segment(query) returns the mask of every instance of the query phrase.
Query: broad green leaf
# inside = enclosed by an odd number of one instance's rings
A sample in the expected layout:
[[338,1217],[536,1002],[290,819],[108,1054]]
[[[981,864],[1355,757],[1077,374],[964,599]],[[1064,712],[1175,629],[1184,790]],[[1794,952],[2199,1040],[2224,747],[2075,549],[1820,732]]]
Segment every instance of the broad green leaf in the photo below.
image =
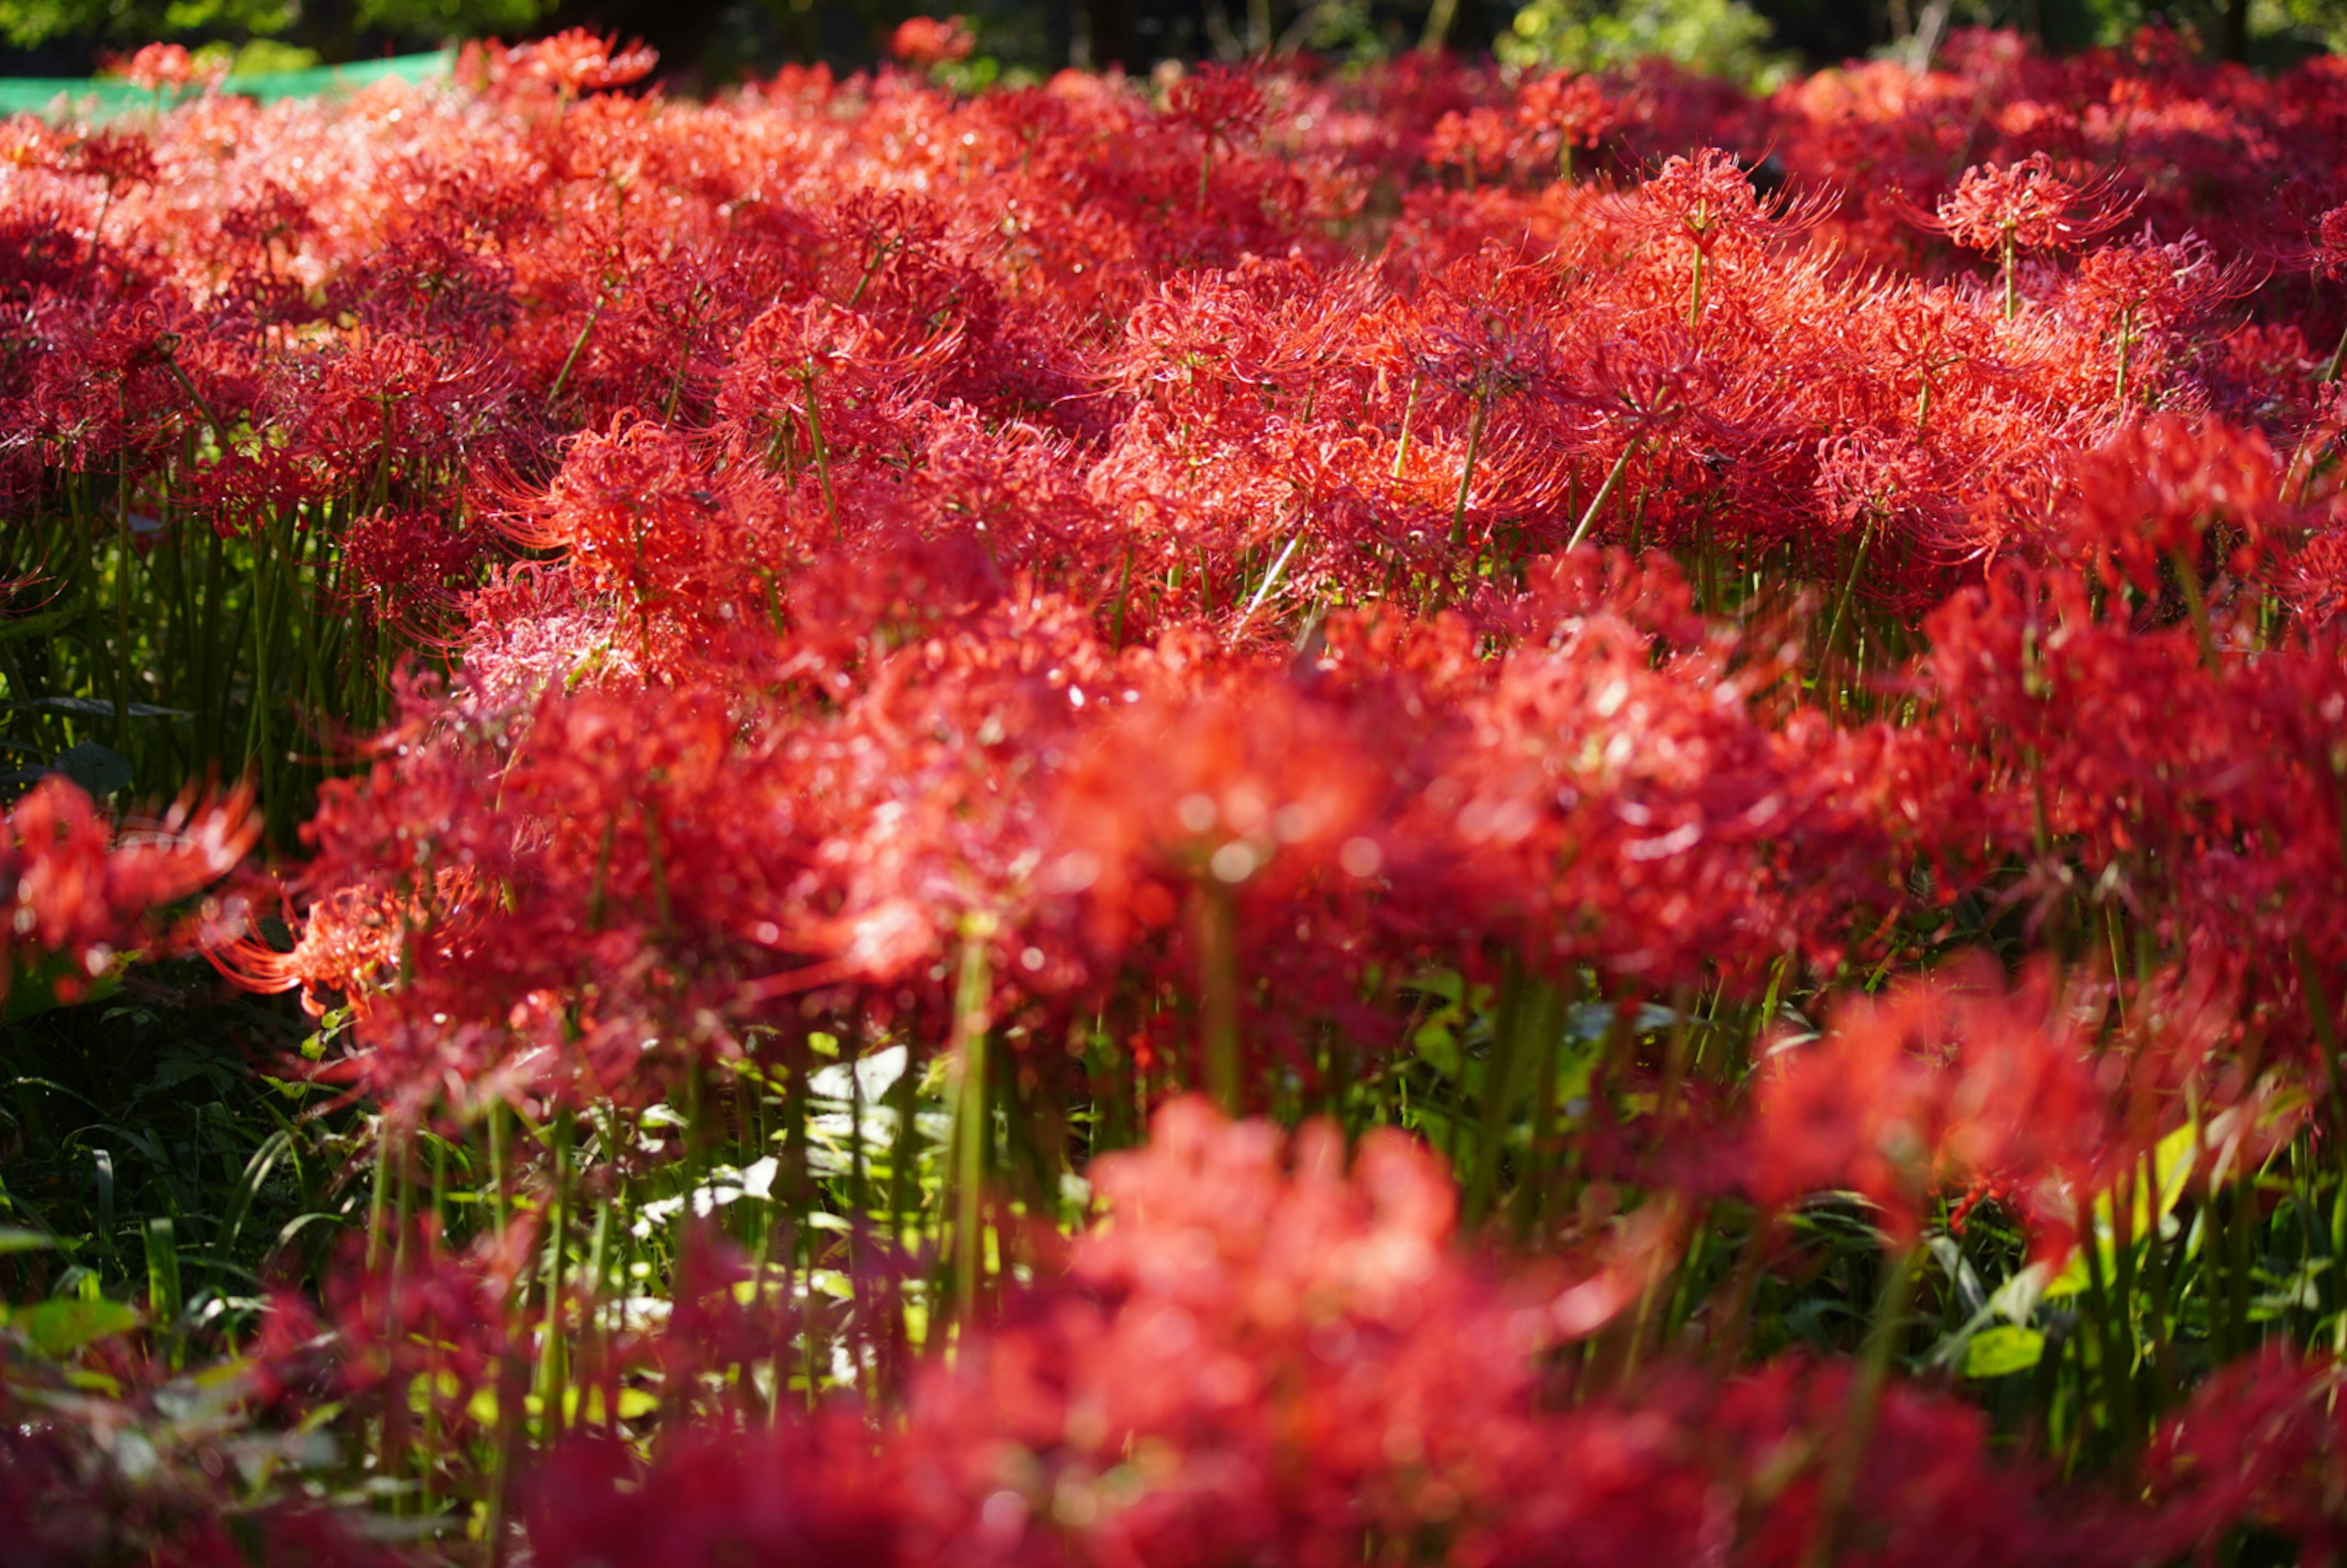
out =
[[[2187,1189],[2198,1145],[2198,1130],[2189,1122],[2160,1139],[2153,1153],[2154,1182],[2136,1185],[2130,1234],[2136,1245],[2140,1247],[2153,1225],[2164,1220],[2172,1213]],[[2093,1244],[2100,1247],[2106,1279],[2116,1276],[2116,1210],[2113,1193],[2106,1190],[2096,1196],[2091,1210]],[[2087,1288],[2091,1277],[2083,1238],[2043,1292],[2044,1298],[2055,1299],[2076,1295]]]
[[25,1335],[38,1353],[52,1358],[62,1358],[91,1342],[134,1330],[142,1321],[141,1315],[128,1305],[104,1299],[54,1298],[9,1310],[7,1325]]
[[101,800],[131,784],[136,774],[129,761],[113,749],[93,741],[84,741],[57,755],[56,769],[95,799]]
[[1985,1378],[2005,1376],[2035,1368],[2042,1357],[2045,1337],[2036,1329],[2002,1323],[1983,1329],[1972,1337],[1966,1347],[1962,1370],[1964,1378]]

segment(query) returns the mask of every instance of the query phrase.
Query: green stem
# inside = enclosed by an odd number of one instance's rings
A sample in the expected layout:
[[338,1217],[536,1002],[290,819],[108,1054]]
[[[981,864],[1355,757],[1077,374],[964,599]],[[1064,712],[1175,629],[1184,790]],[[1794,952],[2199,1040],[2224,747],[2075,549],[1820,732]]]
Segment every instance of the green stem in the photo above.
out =
[[1612,466],[1597,492],[1592,498],[1564,548],[1566,554],[1580,547],[1632,460],[1643,446],[1644,436],[1633,439],[1624,449]]
[[1877,518],[1870,509],[1866,525],[1862,530],[1847,576],[1819,651],[1822,659],[1830,659],[1852,604],[1877,526]]
[[1303,541],[1304,534],[1300,529],[1287,543],[1274,562],[1243,611],[1231,634],[1231,640],[1235,643],[1255,614],[1276,587],[1293,556]]
[[812,354],[808,360],[805,380],[812,447],[827,518],[832,526],[835,541],[842,537],[842,526],[830,474],[827,445],[823,429],[818,386],[820,376]]
[[1827,1467],[1820,1482],[1816,1522],[1802,1559],[1804,1568],[1829,1568],[1836,1557],[1860,1470],[1903,1327],[1902,1320],[1913,1292],[1920,1245],[1913,1245],[1887,1260],[1877,1308],[1857,1377],[1851,1386],[1850,1409],[1839,1431],[1832,1436]]
[[1553,984],[1541,983],[1532,1024],[1533,1086],[1533,1103],[1530,1146],[1512,1201],[1512,1224],[1518,1243],[1527,1240],[1542,1220],[1550,1185],[1545,1170],[1547,1153],[1555,1133],[1558,1081],[1563,1040],[1562,998]]
[[376,1147],[369,1206],[365,1266],[370,1274],[378,1268],[384,1253],[385,1221],[389,1198],[387,1172],[390,1161],[390,1117],[379,1112],[376,1130]]
[[2197,566],[2187,550],[2178,549],[2172,556],[2204,666],[2212,676],[2221,672],[2202,583]]
[[566,1423],[565,1403],[568,1379],[564,1314],[566,1276],[565,1233],[571,1208],[570,1186],[573,1127],[571,1113],[558,1106],[551,1116],[552,1167],[548,1202],[547,1278],[538,1381],[541,1401],[541,1434],[546,1445],[559,1439]]
[[565,386],[597,323],[609,296],[606,290],[599,289],[598,294],[557,375],[548,391],[545,406],[550,415],[559,405]]
[[2105,1416],[2119,1455],[2132,1454],[2137,1440],[2135,1414],[2133,1337],[2131,1321],[2132,1270],[2132,1214],[2135,1194],[2131,1182],[2123,1181],[2113,1187],[2112,1269],[2106,1276],[2100,1237],[2090,1225],[2082,1242],[2088,1271],[2087,1298],[2096,1319],[2100,1379],[2103,1388]]
[[1480,1127],[1460,1206],[1464,1227],[1471,1229],[1480,1223],[1489,1207],[1497,1184],[1507,1124],[1512,1118],[1517,1081],[1517,1064],[1526,1035],[1526,1015],[1533,1004],[1522,973],[1521,960],[1510,954],[1493,1014],[1491,1045],[1482,1064],[1479,1091]]
[[1242,1111],[1239,1030],[1240,991],[1236,948],[1236,911],[1233,889],[1209,871],[1200,884],[1193,904],[1201,974],[1199,1007],[1201,1086],[1226,1113],[1236,1117]]
[[2133,340],[2133,309],[2122,313],[2120,330],[2116,341],[2116,372],[2115,402],[2123,408],[2127,401],[2129,353]]
[[982,1191],[991,1138],[987,1057],[991,979],[988,948],[994,924],[989,917],[974,916],[965,924],[952,1033],[953,1068],[956,1082],[954,1137],[955,1204],[953,1247],[957,1317],[966,1327],[974,1320],[979,1280],[985,1266],[985,1245],[981,1233]]
[[1466,514],[1474,471],[1491,406],[1491,394],[1487,387],[1479,395],[1471,417],[1464,465],[1457,491],[1450,541],[1453,548],[1462,548],[1466,539]]
[[1406,398],[1391,476],[1397,481],[1402,478],[1410,445],[1413,421],[1419,388],[1419,377],[1413,374]]
[[1133,552],[1129,542],[1123,549],[1117,600],[1114,608],[1112,643],[1112,649],[1121,652],[1124,642],[1126,618],[1132,581]]

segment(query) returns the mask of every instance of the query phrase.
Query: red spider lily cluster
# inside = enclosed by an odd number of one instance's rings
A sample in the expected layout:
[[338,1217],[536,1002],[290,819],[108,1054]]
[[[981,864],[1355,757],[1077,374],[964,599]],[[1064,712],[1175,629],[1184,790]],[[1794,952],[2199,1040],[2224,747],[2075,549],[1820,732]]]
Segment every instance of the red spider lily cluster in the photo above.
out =
[[1163,1110],[1148,1152],[1101,1163],[1116,1224],[1077,1243],[1061,1286],[1032,1294],[949,1367],[926,1371],[879,1441],[845,1408],[781,1429],[712,1421],[642,1471],[604,1434],[571,1439],[539,1478],[528,1531],[537,1559],[552,1564],[780,1563],[826,1551],[879,1563],[1355,1562],[1368,1545],[1455,1563],[1740,1563],[2147,1562],[2178,1559],[2246,1517],[2280,1526],[2318,1550],[2339,1532],[2337,1367],[2272,1355],[2234,1368],[2161,1427],[2150,1462],[2167,1500],[2150,1507],[2066,1490],[2039,1466],[2000,1451],[1977,1410],[1949,1396],[1903,1389],[1869,1410],[1846,1368],[1788,1356],[1718,1383],[1682,1368],[1645,1372],[1558,1356],[1635,1298],[1579,1271],[1495,1275],[1463,1263],[1450,1245],[1454,1194],[1437,1161],[1399,1139],[1368,1141],[1349,1160],[1333,1129],[1311,1127],[1291,1143],[1263,1123],[1231,1123],[1194,1100]]
[[[1844,1370],[1787,1359],[1718,1389],[1687,1373],[1576,1380],[1557,1368],[1553,1353],[1594,1333],[1637,1295],[1581,1270],[1498,1277],[1465,1264],[1451,1247],[1455,1194],[1437,1159],[1397,1135],[1374,1136],[1348,1157],[1333,1128],[1309,1128],[1291,1143],[1263,1122],[1227,1123],[1196,1100],[1169,1104],[1145,1153],[1104,1159],[1096,1168],[1116,1223],[1078,1242],[1060,1287],[1034,1295],[948,1368],[925,1372],[882,1444],[847,1419],[750,1435],[716,1429],[666,1455],[623,1501],[612,1489],[625,1460],[609,1441],[582,1436],[543,1475],[529,1538],[549,1564],[773,1563],[826,1549],[880,1563],[1357,1562],[1368,1545],[1450,1562],[1799,1563],[1826,1532],[1863,1544],[1853,1561],[2120,1561],[2151,1532],[2114,1509],[2060,1507],[2046,1478],[1993,1458],[1978,1414],[1954,1401],[1903,1392],[1875,1416],[1851,1509],[1830,1514],[1820,1499],[1851,1401]],[[1999,1509],[1970,1505],[1993,1489]]]
[[[2243,1167],[2347,1132],[2347,515],[2340,497],[2347,69],[2326,58],[2270,78],[2198,63],[2160,32],[2060,61],[1966,33],[1935,72],[1860,65],[1755,99],[1654,67],[1607,78],[1522,78],[1423,57],[1362,73],[1204,67],[1161,87],[1080,76],[965,97],[923,75],[798,72],[703,103],[636,91],[651,57],[585,34],[473,52],[449,89],[379,86],[331,107],[207,97],[108,131],[15,120],[0,132],[0,497],[105,523],[333,560],[328,613],[406,641],[394,718],[320,794],[286,884],[292,931],[213,941],[216,961],[341,1030],[322,1073],[416,1127],[620,1125],[739,1074],[805,1074],[818,1052],[898,1044],[975,1084],[989,1043],[1023,1095],[1165,1108],[1148,1152],[1089,1166],[1112,1218],[959,1326],[949,1365],[890,1344],[886,1434],[844,1403],[794,1419],[737,1368],[818,1338],[822,1311],[712,1240],[687,1252],[662,1330],[562,1275],[559,1196],[458,1245],[402,1217],[313,1319],[289,1301],[261,1355],[272,1399],[351,1400],[388,1434],[502,1450],[481,1496],[512,1481],[511,1416],[528,1393],[556,1438],[528,1529],[542,1563],[774,1562],[817,1551],[899,1562],[2159,1562],[2258,1525],[2320,1548],[2340,1537],[2333,1364],[2268,1351],[2192,1389],[2171,1366],[2116,1453],[2152,1500],[2071,1493],[2044,1455],[1955,1395],[1886,1374],[1891,1351],[1742,1362],[1753,1300],[1822,1193],[1863,1208],[1893,1281],[1993,1199],[2041,1269],[2129,1267],[2174,1208],[2254,1210]],[[241,796],[118,845],[85,800],[46,784],[11,816],[17,942],[100,968],[140,909],[185,898],[251,846]],[[1441,999],[1482,1010],[1474,1108],[1450,1123],[1460,1180],[1400,1136],[1281,1135],[1211,1113],[1326,1103],[1411,1069]],[[1471,1261],[1452,1228],[1491,1217],[1503,1173],[1529,1261]],[[907,23],[893,52],[923,74],[971,52],[959,24]],[[569,1417],[542,1369],[567,1324],[583,1326]],[[1742,1262],[1698,1273],[1717,1215],[1744,1215]],[[519,1317],[545,1225],[555,1232],[536,1339]]]

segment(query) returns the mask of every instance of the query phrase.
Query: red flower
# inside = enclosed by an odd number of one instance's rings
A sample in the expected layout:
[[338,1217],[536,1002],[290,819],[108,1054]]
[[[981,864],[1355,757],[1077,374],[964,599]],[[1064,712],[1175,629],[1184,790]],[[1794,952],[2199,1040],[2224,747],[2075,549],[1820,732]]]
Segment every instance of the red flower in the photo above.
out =
[[2010,165],[1987,164],[1968,169],[1956,191],[1939,204],[1936,226],[1960,244],[1983,251],[2075,250],[2116,227],[2132,210],[2134,202],[2116,197],[2108,176],[2077,184],[2056,176],[2050,157],[2040,151]]
[[2038,1228],[2038,1248],[2058,1254],[2070,1239],[2073,1195],[2106,1162],[2127,1160],[2088,1058],[2086,1037],[2070,1015],[2053,1013],[2054,991],[2044,970],[2010,996],[1985,960],[1933,979],[1896,986],[1884,999],[1851,999],[1839,1007],[1827,1037],[1814,1043],[1778,1046],[1765,1067],[1749,1154],[1752,1189],[1766,1202],[1779,1206],[1810,1192],[1852,1189],[1873,1202],[1896,1245],[1909,1245],[1920,1235],[1928,1199],[1973,1184],[2013,1194]]
[[898,26],[890,38],[889,51],[897,59],[917,70],[969,57],[975,49],[975,38],[965,18],[958,16],[941,19],[916,15]]
[[583,27],[573,27],[538,40],[508,48],[493,42],[482,46],[478,58],[490,80],[501,84],[528,83],[553,89],[564,97],[611,90],[638,82],[650,75],[658,64],[658,53],[639,41],[620,49],[616,35],[603,36]]
[[51,985],[59,1001],[74,1001],[111,965],[118,951],[164,933],[159,922],[175,905],[219,881],[241,863],[261,835],[249,786],[224,796],[186,794],[158,821],[118,828],[77,786],[53,774],[40,781],[0,822],[0,1000],[18,971],[49,954],[66,955],[70,968]]

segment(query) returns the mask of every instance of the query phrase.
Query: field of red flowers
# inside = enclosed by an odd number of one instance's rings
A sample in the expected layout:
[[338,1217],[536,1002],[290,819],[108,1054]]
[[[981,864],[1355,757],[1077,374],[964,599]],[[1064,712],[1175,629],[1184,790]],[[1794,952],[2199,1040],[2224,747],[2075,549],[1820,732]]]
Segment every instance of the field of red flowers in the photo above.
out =
[[2347,1552],[2347,61],[2265,77],[2202,63],[2172,34],[2066,59],[1959,33],[1931,72],[1853,64],[1758,99],[1669,68],[1544,79],[1423,56],[1346,73],[1297,64],[958,92],[958,31],[917,25],[876,77],[803,71],[702,103],[641,89],[651,58],[581,35],[467,53],[455,85],[266,108],[210,92],[163,107],[184,60],[142,55],[159,107],[110,124],[0,123],[0,677],[15,802],[1,835],[0,1558],[45,1564],[2322,1564]]

